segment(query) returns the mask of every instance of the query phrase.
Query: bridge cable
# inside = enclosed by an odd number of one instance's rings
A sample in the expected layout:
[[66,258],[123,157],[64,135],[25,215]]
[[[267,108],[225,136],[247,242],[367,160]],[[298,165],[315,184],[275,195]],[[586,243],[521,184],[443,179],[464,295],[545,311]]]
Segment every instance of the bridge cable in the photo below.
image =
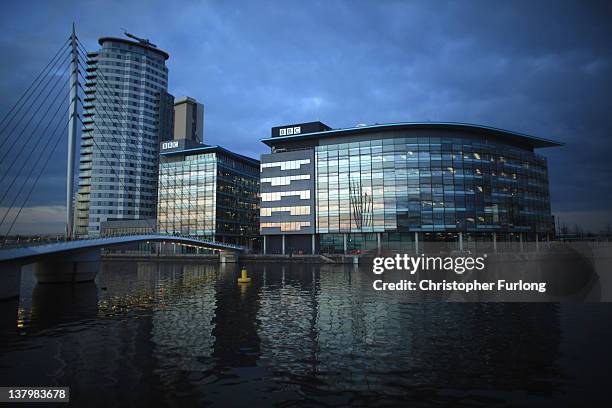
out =
[[[109,161],[107,157],[102,149],[98,144],[95,139],[95,137],[92,137],[92,141],[111,170],[116,177],[118,182],[120,183],[124,191],[129,191],[123,179],[116,171]],[[151,224],[149,220],[145,219],[150,228],[155,232],[155,228]],[[100,128],[94,122],[94,126],[96,127],[99,132],[101,132]],[[79,120],[83,126],[87,126],[83,122],[79,116]],[[112,153],[115,159],[119,160],[116,155]]]
[[[111,89],[111,85],[105,80],[105,76],[101,69],[97,69],[96,77],[101,80],[97,81],[103,86],[99,89],[104,92],[106,96],[110,95],[117,99],[119,96],[113,95],[115,91]],[[158,205],[156,209],[156,213],[160,211],[164,213],[168,220],[169,217],[168,208]],[[123,118],[127,122],[129,111],[126,112],[127,108],[121,103],[120,105]],[[123,138],[125,132],[121,132],[123,141],[127,150],[128,143],[126,135],[124,140]],[[164,183],[159,176],[159,170],[158,172],[158,186],[164,187]],[[162,228],[165,230],[166,234],[170,234],[166,224],[161,224]],[[175,222],[175,217],[173,217],[174,234],[177,233]],[[87,53],[83,46],[79,44],[82,51],[83,52]],[[173,188],[176,188],[176,180],[174,180]],[[108,113],[104,105],[100,106]],[[111,133],[111,135],[115,141],[117,141]],[[166,183],[166,187],[170,187],[170,185]],[[106,102],[107,107],[110,102]],[[183,186],[183,181],[181,181],[181,185]],[[120,146],[121,148],[121,144],[117,143]],[[105,87],[107,91],[104,90]]]
[[[7,137],[2,142],[3,145],[11,140],[18,125],[22,124],[27,115],[31,115],[25,126],[22,129],[15,141],[19,141],[19,138],[27,128],[34,118],[45,104],[48,98],[56,87],[58,83],[56,76],[58,72],[58,68],[62,66],[67,60],[66,58],[67,54],[63,57],[64,59],[58,67],[56,63],[47,74],[52,73],[51,77],[47,80],[45,75],[46,82],[44,85],[35,96],[32,103],[29,106],[14,123]],[[9,145],[9,147],[0,160],[1,164],[10,153],[16,143],[14,143]],[[56,79],[54,86],[49,91],[44,98],[42,96],[47,87]],[[3,132],[10,124],[10,120],[2,130]],[[38,108],[34,109],[37,104]],[[22,107],[27,105],[23,104]],[[33,114],[30,112],[34,111]]]
[[[119,96],[113,95],[116,92],[111,89],[111,85],[103,78],[105,78],[104,74],[100,68],[96,68],[96,75],[97,83],[101,86],[98,88],[102,97],[103,98],[98,99],[101,103],[97,106],[94,107],[96,111],[98,106],[105,111],[111,121],[112,121],[113,114],[106,108],[109,106],[112,99],[120,98]],[[123,130],[123,126],[118,126],[115,121],[114,126],[120,130],[122,141],[120,144],[111,132],[110,136],[119,147],[122,153],[127,156],[132,153],[128,150],[129,146],[127,138],[127,131]],[[127,121],[129,113],[123,103],[116,104],[120,107],[123,119]],[[152,231],[155,231],[157,228],[151,225],[149,219],[145,219]],[[121,161],[115,156],[115,158],[121,167]],[[135,187],[139,194],[142,194],[139,188]],[[167,234],[169,234],[166,227],[164,226]],[[95,119],[93,124],[97,127]],[[121,180],[121,179],[116,173],[115,175]],[[124,144],[126,148],[122,148]],[[102,133],[99,128],[97,129]]]
[[6,234],[2,245],[5,246],[12,230],[23,209],[29,200],[34,189],[41,177],[50,160],[58,146],[59,142],[63,140],[62,133],[65,133],[68,127],[69,121],[67,121],[62,131],[63,132],[58,133],[57,139],[52,149],[46,159],[40,171],[30,189],[27,195],[12,222]]
[[[31,166],[32,170],[35,164],[38,164],[40,157],[35,161],[24,161],[20,169],[15,172],[15,175],[4,193],[0,199],[0,205],[6,197],[12,190],[14,184],[21,174],[21,173],[26,166]],[[35,147],[30,152],[34,152],[42,141],[44,141],[44,136],[47,131],[53,122],[51,119],[43,130],[39,140]],[[68,99],[70,93],[69,89],[62,98],[57,98],[54,104],[57,100]],[[61,102],[54,113],[54,117],[56,117],[63,105]],[[49,139],[47,139],[47,142],[43,148],[43,150],[46,149],[49,143]],[[28,180],[27,176],[22,187]],[[34,162],[34,165],[30,164]],[[0,225],[2,224],[0,221]]]
[[[92,140],[95,145],[111,170],[121,184],[122,190],[125,194],[129,194],[129,190],[123,179],[127,175],[125,167],[119,169],[121,173],[117,173],[114,166],[109,161],[103,150],[97,143],[94,136],[92,136]],[[126,156],[132,153],[126,150],[125,150],[112,133],[108,132],[103,132],[94,119],[93,124],[97,131],[102,135],[110,135],[119,148],[120,152]],[[109,112],[106,108],[103,103],[100,104],[96,104],[95,108],[96,112],[99,105],[111,119]],[[111,153],[120,166],[122,161],[117,156],[113,149]],[[152,225],[149,219],[145,219],[151,230],[155,233],[156,227]],[[104,102],[104,98],[97,98],[97,101]],[[121,126],[117,126],[117,124],[113,123],[114,127],[121,129]],[[79,118],[83,126],[87,126],[83,121]],[[135,187],[138,193],[141,193],[139,188]],[[125,143],[127,150],[127,140]],[[99,88],[101,92],[104,89]],[[124,177],[122,179],[121,175],[122,173]],[[107,106],[110,103],[106,102]],[[125,132],[121,131],[122,135]],[[82,87],[80,88],[84,91]]]
[[[61,81],[56,81],[53,87],[49,91],[44,100],[37,108],[21,131],[18,136],[18,141],[22,137],[24,133],[28,128],[32,120],[46,103],[52,93]],[[22,144],[20,149],[9,166],[5,171],[5,173],[0,180],[0,185],[2,183],[21,154],[29,144],[32,138],[29,138],[27,142]],[[44,114],[39,119],[34,129],[30,133],[36,132],[47,115],[60,94],[61,87],[55,95],[55,99],[49,104],[48,104]],[[61,73],[60,78],[64,76],[70,67],[68,65],[65,70]],[[10,148],[2,158],[0,162],[3,162],[10,152]],[[38,140],[37,145],[42,139],[42,138]],[[25,166],[28,163],[24,163]]]
[[[0,228],[5,220],[7,216],[13,208],[15,203],[26,185],[29,178],[37,167],[32,166],[28,175],[25,182],[21,184],[20,188],[16,195],[15,195],[11,204],[5,213],[0,222]],[[47,139],[47,142],[44,147],[40,151],[38,156],[35,163],[39,163],[41,158],[42,158],[45,151],[52,140],[59,126],[64,121],[58,121],[52,133],[50,138]]]
[[[97,72],[96,77],[98,84],[102,85],[99,89],[102,95],[102,91],[106,96],[113,95],[116,99],[120,97],[113,94],[117,93],[111,89],[109,85],[104,78],[104,74],[100,68],[97,68],[96,70]],[[106,100],[110,100],[111,98],[101,98],[101,102],[106,102],[106,106],[102,103],[100,106],[108,115],[109,111],[105,108],[110,104]],[[121,109],[124,119],[127,120],[127,115],[125,106],[121,103],[122,104],[118,104]],[[117,143],[117,139],[111,134],[110,135],[113,139],[119,146],[121,151],[126,155],[126,151],[121,149],[122,143]],[[87,54],[87,52],[82,45],[79,44],[81,49],[83,53]],[[169,236],[170,235],[165,225],[161,225]],[[154,232],[155,228],[151,226],[149,220],[146,220],[149,225]],[[125,148],[128,149],[128,143],[125,139]],[[163,186],[163,182],[158,178],[159,183]],[[116,122],[114,125],[120,129],[123,127],[121,126],[116,126]],[[121,131],[122,136],[127,132]],[[167,210],[163,209],[166,214],[168,216]],[[109,114],[109,119],[113,118]],[[105,88],[110,92],[105,91],[104,88]],[[93,125],[96,125],[95,120]],[[85,56],[84,59],[88,59]],[[158,209],[162,209],[160,206]],[[124,94],[123,90],[121,93]],[[125,137],[127,140],[127,135]],[[127,154],[130,154],[129,151]],[[106,161],[106,156],[105,159]]]
[[[47,70],[56,60],[59,55],[66,52],[66,48],[65,47],[69,40],[68,38],[62,45],[49,62],[42,70],[17,101],[12,107],[5,115],[0,122],[1,125],[12,114],[15,109],[19,106],[19,109],[14,113],[18,113],[25,104],[29,99],[30,97],[23,101],[25,103],[21,106],[20,104],[24,98],[29,92],[36,83]],[[0,141],[0,150],[8,140],[8,138]],[[0,131],[0,136],[9,124],[10,120],[6,124]],[[45,77],[47,76],[50,71],[48,71]],[[15,116],[12,116],[11,119],[12,120]]]
[[[111,98],[104,98],[102,92],[107,95],[111,95],[107,92],[101,86],[95,89],[100,91],[99,96],[102,96],[102,98],[97,98],[97,100],[102,103],[94,105],[94,110],[97,111],[98,106],[103,109],[108,116],[109,120],[112,120],[112,113],[106,108],[105,103],[108,107]],[[95,127],[96,127],[100,134],[106,135],[108,133],[117,145],[119,146],[120,152],[124,154],[124,156],[128,156],[132,153],[128,150],[127,134],[123,144],[125,144],[125,149],[122,148],[122,143],[119,143],[115,136],[111,133],[107,132],[102,132],[100,128],[97,125],[96,121],[94,119],[93,123]],[[114,172],[120,182],[122,182],[122,179],[119,174],[116,173],[113,166],[109,163],[102,150],[92,137],[96,146],[100,152],[103,156],[109,166]],[[156,227],[151,224],[150,220],[145,218],[145,220],[153,232],[156,230]],[[120,130],[122,136],[127,132],[122,129],[122,126],[117,126],[117,124],[113,123],[114,127]],[[117,161],[121,167],[121,161],[114,152],[114,149],[112,154]],[[129,194],[129,190],[125,184],[121,187],[123,187],[123,193]],[[120,172],[123,171],[123,176],[127,176],[126,169],[124,165],[122,169],[120,166]],[[99,75],[103,75],[99,69],[97,69],[96,78],[101,79]],[[135,186],[137,193],[142,194],[139,188]],[[101,85],[106,81],[100,80],[96,81]],[[123,110],[123,104],[118,104],[122,108]],[[124,115],[127,121],[127,114]],[[100,115],[103,112],[99,111]]]

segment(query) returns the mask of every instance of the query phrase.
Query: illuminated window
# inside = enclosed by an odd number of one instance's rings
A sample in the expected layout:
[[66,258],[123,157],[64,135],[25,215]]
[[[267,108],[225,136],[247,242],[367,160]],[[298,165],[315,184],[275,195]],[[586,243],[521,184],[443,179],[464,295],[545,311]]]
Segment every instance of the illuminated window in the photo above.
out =
[[310,159],[300,159],[302,160],[281,161],[277,162],[263,163],[261,165],[262,172],[264,168],[280,167],[282,171],[287,170],[291,170],[298,169],[304,164],[310,164]]
[[282,197],[297,196],[302,200],[306,200],[310,199],[310,190],[302,190],[298,191],[275,192],[269,193],[261,193],[261,199],[266,202],[271,201],[280,201]]
[[261,229],[268,228],[280,228],[281,232],[289,232],[300,231],[302,227],[310,227],[310,222],[273,222],[265,223],[265,222],[260,224]]
[[260,208],[260,216],[271,216],[273,212],[290,212],[291,216],[304,215],[310,215],[310,206],[285,206],[287,207],[282,207]]
[[273,186],[288,185],[293,181],[298,180],[310,180],[310,174],[305,174],[303,175],[295,175],[278,177],[264,178],[261,179],[261,183],[269,183]]

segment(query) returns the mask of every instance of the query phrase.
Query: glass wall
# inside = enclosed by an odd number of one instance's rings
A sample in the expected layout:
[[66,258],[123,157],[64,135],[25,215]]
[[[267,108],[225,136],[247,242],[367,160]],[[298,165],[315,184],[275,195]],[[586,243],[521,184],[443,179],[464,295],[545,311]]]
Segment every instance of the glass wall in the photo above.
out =
[[182,156],[163,159],[160,164],[158,219],[158,230],[163,233],[188,235],[208,239],[214,239],[216,231],[216,184],[217,162],[215,153],[206,153],[187,156],[182,161]]
[[551,223],[546,159],[528,150],[481,138],[427,137],[374,138],[358,142],[322,145],[316,147],[316,179],[317,233],[330,233],[413,231],[428,232],[445,231],[482,232],[549,232],[553,228]]
[[259,212],[258,198],[259,186],[259,163],[248,164],[221,153],[202,153],[204,154],[181,155],[164,157],[160,164],[158,221],[158,228],[161,233],[180,234],[248,246],[253,245],[250,241],[258,235]]
[[252,242],[248,242],[259,235],[259,162],[251,164],[238,160],[234,160],[231,156],[223,154],[217,154],[217,184],[216,207],[216,230],[217,240],[251,247]]

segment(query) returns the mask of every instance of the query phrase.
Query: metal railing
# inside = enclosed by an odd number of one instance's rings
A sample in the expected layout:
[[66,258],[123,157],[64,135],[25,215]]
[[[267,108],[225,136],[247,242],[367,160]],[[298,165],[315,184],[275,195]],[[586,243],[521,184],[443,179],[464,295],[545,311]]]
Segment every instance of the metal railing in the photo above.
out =
[[188,239],[204,244],[213,245],[219,245],[240,250],[246,249],[244,246],[228,243],[214,241],[183,234],[173,233],[165,233],[155,232],[143,233],[125,232],[127,233],[105,234],[103,236],[88,238],[77,238],[70,240],[66,240],[65,236],[61,235],[45,237],[40,237],[25,239],[21,239],[18,237],[12,240],[9,238],[1,249],[15,248],[36,246],[49,245],[66,242],[85,241],[93,241],[106,238],[127,237],[141,237],[147,235],[163,236]]

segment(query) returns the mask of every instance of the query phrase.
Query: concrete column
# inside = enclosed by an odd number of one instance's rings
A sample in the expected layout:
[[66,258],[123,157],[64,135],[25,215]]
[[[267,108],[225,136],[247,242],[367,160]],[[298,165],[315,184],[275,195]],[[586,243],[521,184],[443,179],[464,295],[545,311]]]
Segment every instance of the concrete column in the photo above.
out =
[[493,249],[496,254],[497,250],[497,244],[496,233],[494,233],[496,232],[492,233],[493,241]]
[[282,234],[282,254],[285,255],[285,234]]
[[458,235],[459,241],[459,251],[462,252],[463,252],[463,237],[462,232],[459,232],[459,237]]
[[347,252],[347,235],[345,232],[343,235],[343,252],[346,256]]
[[376,233],[377,241],[377,253],[380,254],[381,252],[381,237],[380,233]]
[[523,247],[523,239],[522,232],[520,232],[519,235],[520,251],[521,252],[523,252],[524,248]]
[[265,235],[263,235],[263,253],[264,255],[267,254],[267,236]]
[[0,300],[14,299],[18,299],[20,294],[21,272],[21,264],[12,262],[10,263],[4,263],[0,264]]
[[176,254],[176,243],[173,243],[173,253]]
[[67,283],[90,282],[94,281],[100,269],[100,263],[91,261],[84,260],[80,261],[76,259],[62,259],[59,255],[56,259],[35,263],[33,269],[34,275],[38,283]]
[[315,234],[312,234],[311,239],[311,253],[314,254],[316,253],[316,239]]
[[419,243],[418,232],[416,232],[414,233],[415,241],[414,239],[415,245],[415,253],[418,254],[419,250]]
[[229,251],[225,251],[221,250],[223,251],[219,251],[219,257],[220,263],[224,264],[227,263],[238,263],[239,261],[239,254],[236,252]]
[[539,237],[537,232],[536,231],[535,240],[536,248],[536,252],[539,252]]

